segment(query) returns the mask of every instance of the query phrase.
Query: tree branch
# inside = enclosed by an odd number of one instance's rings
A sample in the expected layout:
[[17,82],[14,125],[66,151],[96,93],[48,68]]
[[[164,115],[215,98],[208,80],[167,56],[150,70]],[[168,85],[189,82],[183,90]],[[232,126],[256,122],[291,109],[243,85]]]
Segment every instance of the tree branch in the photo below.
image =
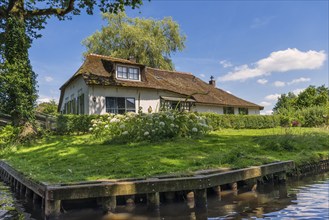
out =
[[7,15],[6,8],[4,7],[0,7],[0,18],[4,18],[8,16]]
[[65,8],[56,8],[38,9],[30,11],[25,11],[25,17],[41,16],[46,15],[56,15],[63,16],[67,14],[72,11],[73,11],[74,7],[75,0],[70,0],[67,7]]

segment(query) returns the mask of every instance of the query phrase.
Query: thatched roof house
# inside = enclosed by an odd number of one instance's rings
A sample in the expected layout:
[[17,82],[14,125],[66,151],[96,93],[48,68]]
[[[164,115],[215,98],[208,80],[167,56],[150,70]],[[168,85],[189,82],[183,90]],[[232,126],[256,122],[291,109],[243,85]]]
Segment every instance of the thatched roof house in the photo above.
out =
[[63,113],[90,114],[101,114],[106,112],[121,113],[132,111],[137,112],[139,108],[146,113],[148,110],[157,111],[168,108],[182,108],[186,110],[202,112],[212,112],[234,114],[258,114],[263,107],[239,98],[216,87],[215,81],[211,79],[208,84],[190,73],[162,70],[148,67],[130,60],[121,59],[105,56],[91,54],[86,57],[85,62],[71,78],[60,87],[61,93],[59,104],[59,110]]

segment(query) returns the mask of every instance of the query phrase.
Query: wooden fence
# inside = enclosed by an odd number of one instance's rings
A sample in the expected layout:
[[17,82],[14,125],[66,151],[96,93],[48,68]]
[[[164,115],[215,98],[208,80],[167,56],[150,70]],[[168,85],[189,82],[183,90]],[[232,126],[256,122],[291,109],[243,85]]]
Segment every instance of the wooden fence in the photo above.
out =
[[[48,115],[41,113],[37,112],[36,115],[36,123],[42,127],[43,128],[47,129],[52,130],[56,129],[56,117],[54,116]],[[0,127],[3,126],[10,124],[11,124],[12,120],[11,116],[0,112]]]

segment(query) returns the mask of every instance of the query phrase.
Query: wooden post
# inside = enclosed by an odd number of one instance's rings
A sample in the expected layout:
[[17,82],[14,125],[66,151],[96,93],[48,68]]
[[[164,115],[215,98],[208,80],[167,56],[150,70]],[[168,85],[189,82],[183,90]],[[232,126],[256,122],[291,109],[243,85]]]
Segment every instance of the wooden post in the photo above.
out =
[[213,188],[215,193],[216,193],[218,200],[219,201],[221,201],[221,186],[216,186]]
[[33,191],[32,200],[33,205],[37,205],[39,198],[39,196],[35,193]]
[[156,193],[148,193],[147,196],[147,205],[150,210],[155,210],[159,209],[160,205],[160,197],[159,192],[154,192]]
[[198,189],[194,191],[194,197],[195,203],[195,207],[201,209],[205,209],[207,206],[207,189]]
[[237,182],[234,182],[230,184],[231,188],[233,192],[233,195],[237,195],[238,193],[238,186]]
[[25,195],[26,200],[31,200],[33,196],[33,191],[31,190],[27,187],[26,186]]
[[61,200],[45,200],[45,207],[44,211],[46,219],[56,219],[59,215],[60,214]]
[[101,200],[102,207],[104,212],[106,213],[110,212],[114,212],[116,208],[117,203],[116,198],[116,196],[112,196],[108,197],[103,197]]

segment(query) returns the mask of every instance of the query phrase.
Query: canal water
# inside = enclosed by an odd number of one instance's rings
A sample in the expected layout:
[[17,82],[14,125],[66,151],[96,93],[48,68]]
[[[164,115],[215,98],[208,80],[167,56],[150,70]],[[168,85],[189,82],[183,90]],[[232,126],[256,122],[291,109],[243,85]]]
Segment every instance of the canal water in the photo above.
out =
[[[104,218],[99,208],[81,209],[81,206],[71,210],[65,210],[62,219],[78,220],[119,219],[151,220],[188,219],[206,219],[210,220],[227,219],[329,219],[329,173],[319,174],[320,175],[309,176],[297,179],[288,179],[287,184],[276,185],[270,184],[262,185],[258,187],[256,192],[251,192],[244,188],[240,188],[238,194],[231,191],[227,191],[223,192],[221,198],[214,194],[208,195],[208,207],[204,210],[198,210],[193,208],[193,202],[186,201],[179,201],[162,204],[160,210],[153,212],[148,211],[145,204],[140,204],[125,206],[118,206],[116,210],[116,214],[111,214]],[[10,188],[0,182],[0,219],[10,220],[13,219],[43,219],[40,215],[41,210],[36,210],[32,211],[32,204],[12,194]]]

